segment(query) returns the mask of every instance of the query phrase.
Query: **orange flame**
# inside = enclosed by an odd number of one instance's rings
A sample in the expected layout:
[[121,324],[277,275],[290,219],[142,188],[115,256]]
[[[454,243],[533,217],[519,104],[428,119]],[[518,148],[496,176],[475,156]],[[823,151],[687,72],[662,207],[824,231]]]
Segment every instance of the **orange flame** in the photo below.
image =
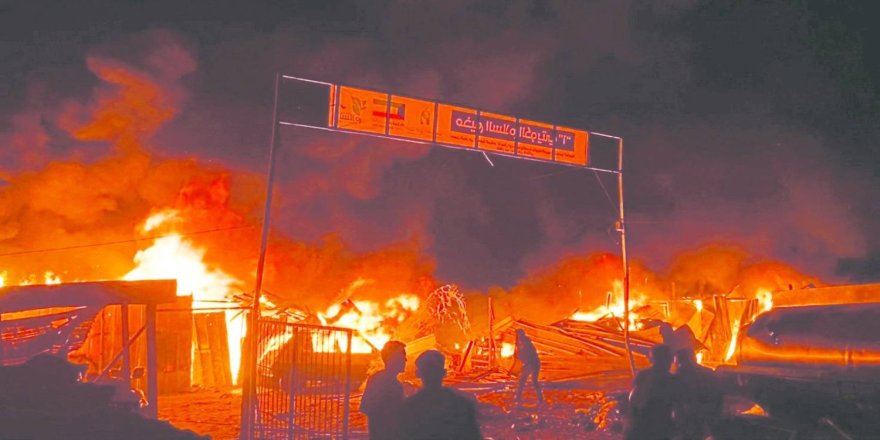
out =
[[[622,280],[613,280],[613,291],[606,292],[610,301],[590,312],[576,312],[568,318],[575,321],[594,322],[606,317],[616,317],[621,318],[624,316],[625,308],[623,297],[623,284]],[[641,326],[637,322],[639,318],[638,314],[633,312],[632,310],[644,304],[646,298],[640,293],[631,289],[630,295],[629,308],[629,326],[630,330],[638,330]],[[613,302],[610,298],[616,298]]]
[[[416,295],[406,294],[401,294],[387,300],[384,304],[367,300],[347,300],[340,304],[335,304],[329,307],[325,313],[318,313],[321,324],[347,328],[355,330],[351,349],[352,353],[369,353],[375,350],[379,350],[390,340],[395,328],[405,319],[418,309],[420,302]],[[318,344],[313,340],[313,350],[318,351],[326,351],[338,348],[343,351],[347,349],[347,341],[340,340],[327,344]],[[359,278],[352,284],[356,287],[363,284],[367,281]],[[350,285],[349,291],[353,290]]]
[[725,362],[729,362],[732,358],[735,352],[736,348],[737,341],[740,328],[740,320],[735,320],[732,326],[731,331],[731,338],[725,357]]
[[[204,249],[198,248],[178,234],[174,233],[155,239],[154,244],[148,248],[137,252],[134,258],[137,266],[121,278],[125,280],[176,279],[177,283],[177,296],[193,296],[193,308],[197,314],[199,309],[218,308],[235,292],[234,286],[241,282],[219,269],[209,268],[203,261],[205,253]],[[244,335],[245,327],[242,314],[225,310],[229,351],[230,369],[234,384],[237,378],[241,360],[241,339]],[[142,228],[143,232],[149,232],[175,219],[176,212],[172,210],[164,210],[153,214],[144,221]]]
[[502,344],[500,354],[502,358],[508,358],[512,357],[515,353],[515,345],[511,343],[507,342],[502,342]]
[[765,312],[771,310],[773,307],[773,294],[769,290],[763,289],[759,289],[755,296],[761,309],[760,312]]

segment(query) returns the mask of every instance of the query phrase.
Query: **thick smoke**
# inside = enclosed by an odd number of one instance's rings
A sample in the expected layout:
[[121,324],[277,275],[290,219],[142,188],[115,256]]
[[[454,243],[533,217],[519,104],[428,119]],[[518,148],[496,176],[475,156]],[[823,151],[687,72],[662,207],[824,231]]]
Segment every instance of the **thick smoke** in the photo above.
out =
[[[830,278],[840,257],[858,258],[867,251],[869,222],[852,214],[877,191],[860,171],[837,167],[832,150],[817,136],[778,119],[771,100],[755,93],[743,100],[702,87],[695,38],[666,28],[689,14],[694,5],[684,1],[662,11],[628,2],[510,2],[489,7],[482,2],[467,1],[433,6],[401,2],[378,7],[350,32],[315,31],[292,19],[270,33],[248,29],[192,30],[137,33],[90,50],[86,59],[88,93],[52,101],[37,87],[29,88],[22,110],[3,121],[0,210],[0,266],[12,283],[52,270],[64,279],[116,278],[131,269],[133,254],[151,243],[138,228],[148,215],[169,208],[181,213],[174,228],[208,251],[205,258],[251,288],[258,249],[271,102],[273,70],[458,103],[516,115],[620,134],[627,138],[626,177],[633,289],[653,298],[731,292],[746,295],[766,281],[778,289],[818,282],[800,271]],[[460,283],[478,311],[487,291],[496,301],[499,316],[507,312],[547,321],[602,305],[620,272],[614,223],[614,182],[604,179],[612,207],[593,175],[500,159],[491,168],[479,155],[295,130],[282,131],[266,288],[285,302],[320,309],[339,299],[354,281],[369,279],[355,294],[378,298],[404,292],[422,294],[445,282]],[[784,261],[796,269],[767,262]],[[216,38],[180,37],[210,34]]]

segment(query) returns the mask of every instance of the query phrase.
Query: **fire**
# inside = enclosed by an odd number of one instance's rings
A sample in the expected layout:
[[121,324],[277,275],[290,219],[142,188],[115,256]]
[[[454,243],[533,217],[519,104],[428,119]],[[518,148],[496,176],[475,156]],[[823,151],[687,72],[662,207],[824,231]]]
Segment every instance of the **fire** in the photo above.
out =
[[150,232],[162,225],[169,222],[175,218],[177,214],[177,211],[172,209],[166,209],[161,211],[160,211],[153,214],[147,218],[141,228],[144,233]]
[[59,284],[62,282],[59,276],[55,274],[51,271],[48,271],[44,273],[44,284],[48,285]]
[[509,358],[513,356],[515,352],[515,345],[511,343],[506,342],[502,342],[502,344],[500,354],[502,358]]
[[740,328],[740,321],[736,320],[733,324],[731,331],[731,338],[725,357],[725,362],[729,362],[732,358],[735,352],[738,336]]
[[[125,280],[172,279],[177,280],[177,296],[193,296],[193,308],[197,314],[199,309],[216,308],[235,292],[234,286],[241,283],[221,270],[209,268],[203,261],[205,250],[195,246],[179,234],[171,234],[155,239],[154,244],[148,248],[137,252],[134,259],[137,266],[121,278]],[[229,347],[230,367],[233,382],[237,378],[241,360],[241,339],[244,335],[244,315],[233,310],[226,310],[227,339]],[[148,232],[174,219],[177,212],[170,210],[165,210],[152,215],[144,221],[142,231]]]
[[693,301],[694,306],[696,307],[697,313],[703,312],[702,311],[704,307],[702,300],[698,299],[697,299]]
[[755,296],[761,309],[760,312],[765,312],[771,310],[773,307],[773,294],[769,290],[763,289],[759,289]]
[[[607,292],[608,300],[605,304],[597,308],[590,312],[576,312],[568,318],[577,321],[594,322],[606,317],[617,317],[621,318],[624,316],[625,306],[623,299],[623,284],[622,280],[613,280],[613,292]],[[630,330],[637,330],[641,326],[636,322],[639,318],[638,314],[634,313],[632,310],[642,305],[644,302],[642,295],[637,292],[631,291],[629,306],[630,310],[629,315],[629,326]],[[618,298],[613,301],[612,298]]]
[[5,286],[7,273],[6,271],[2,271],[1,273],[0,271],[0,288],[1,288]]
[[[318,313],[321,324],[354,329],[351,351],[355,353],[368,353],[380,350],[391,338],[394,329],[405,319],[418,309],[420,302],[417,296],[409,294],[401,294],[387,300],[384,304],[374,301],[349,299],[339,304],[332,305],[323,313]],[[336,341],[329,346],[323,345],[319,346],[313,342],[314,351],[327,351],[338,346],[340,350],[346,350],[348,341]]]

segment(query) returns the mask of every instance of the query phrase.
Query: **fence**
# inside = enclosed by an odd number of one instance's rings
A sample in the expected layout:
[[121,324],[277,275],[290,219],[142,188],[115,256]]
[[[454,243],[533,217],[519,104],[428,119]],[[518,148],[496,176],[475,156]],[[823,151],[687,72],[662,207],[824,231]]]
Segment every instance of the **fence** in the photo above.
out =
[[349,438],[348,428],[351,380],[351,348],[352,331],[348,329],[291,323],[271,320],[258,320],[258,339],[254,431],[253,439],[266,440],[345,440]]

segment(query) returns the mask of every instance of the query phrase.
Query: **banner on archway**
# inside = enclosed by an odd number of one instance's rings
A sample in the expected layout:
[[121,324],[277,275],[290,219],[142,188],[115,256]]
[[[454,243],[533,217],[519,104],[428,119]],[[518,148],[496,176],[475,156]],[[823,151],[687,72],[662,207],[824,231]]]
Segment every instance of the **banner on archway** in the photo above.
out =
[[[347,86],[283,76],[285,80],[300,81],[312,90],[308,92],[297,91],[296,98],[284,101],[298,103],[295,108],[282,109],[279,120],[319,128],[326,128],[402,140],[430,143],[453,148],[469,149],[519,158],[586,167],[590,165],[590,135],[588,131],[481,110],[476,108]],[[304,107],[324,106],[326,118],[323,123],[304,114]]]

